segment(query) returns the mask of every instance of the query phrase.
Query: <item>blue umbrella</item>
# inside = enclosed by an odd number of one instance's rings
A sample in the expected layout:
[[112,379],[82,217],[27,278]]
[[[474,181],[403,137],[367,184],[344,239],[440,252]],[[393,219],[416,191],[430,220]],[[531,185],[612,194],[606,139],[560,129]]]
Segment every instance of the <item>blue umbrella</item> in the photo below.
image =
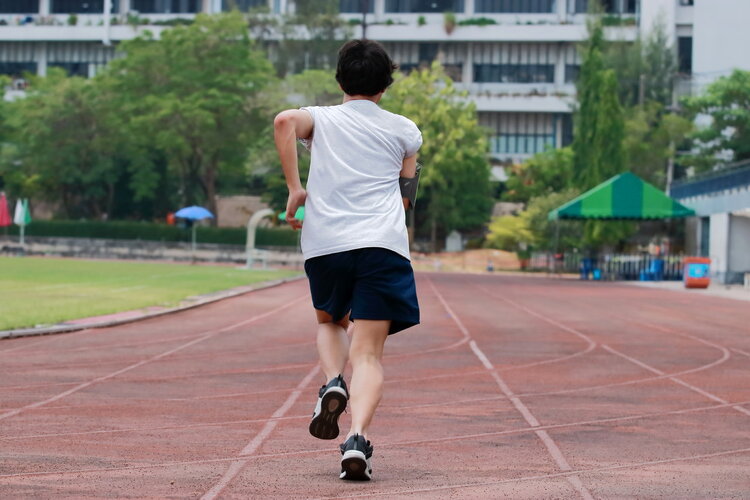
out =
[[207,218],[214,218],[214,215],[208,210],[202,207],[198,206],[190,206],[178,210],[175,214],[176,217],[184,218],[194,220],[201,220]]
[[[174,215],[177,217],[193,220],[193,221],[200,220],[207,218],[214,218],[214,215],[208,210],[202,207],[196,206],[190,206],[178,210]],[[196,247],[196,224],[192,224],[192,243],[191,250],[193,261]]]

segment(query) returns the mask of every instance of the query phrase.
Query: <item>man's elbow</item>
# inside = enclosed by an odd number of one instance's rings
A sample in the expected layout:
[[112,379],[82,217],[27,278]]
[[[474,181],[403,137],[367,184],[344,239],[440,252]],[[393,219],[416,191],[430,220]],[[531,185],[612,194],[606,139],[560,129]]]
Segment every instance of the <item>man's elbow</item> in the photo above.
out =
[[274,119],[274,130],[283,130],[291,127],[292,129],[294,126],[294,118],[292,114],[285,111],[281,111]]

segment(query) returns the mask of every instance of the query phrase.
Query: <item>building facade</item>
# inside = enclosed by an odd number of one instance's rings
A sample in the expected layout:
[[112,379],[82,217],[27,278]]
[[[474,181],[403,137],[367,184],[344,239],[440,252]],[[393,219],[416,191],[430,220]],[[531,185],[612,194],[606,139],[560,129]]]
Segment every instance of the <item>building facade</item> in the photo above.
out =
[[[575,80],[580,64],[577,45],[586,38],[585,15],[588,0],[340,0],[341,17],[359,22],[364,6],[366,37],[383,42],[396,62],[406,71],[439,60],[460,88],[466,89],[477,107],[480,122],[490,130],[490,154],[497,164],[522,160],[547,148],[567,146],[572,140],[572,106],[575,95]],[[117,42],[135,37],[146,28],[158,35],[170,20],[193,16],[199,12],[213,13],[228,10],[234,6],[242,10],[265,4],[275,13],[293,12],[293,0],[0,0],[0,74],[14,76],[16,91],[21,91],[24,84],[20,76],[26,72],[44,75],[49,67],[60,67],[72,75],[90,77],[115,56]],[[607,36],[613,40],[631,41],[636,38],[640,23],[640,3],[651,0],[606,0],[604,4],[613,27],[607,28]],[[444,25],[446,11],[454,12],[457,25],[452,30]],[[127,24],[137,17],[148,25]],[[362,25],[354,28],[354,36],[362,36]]]

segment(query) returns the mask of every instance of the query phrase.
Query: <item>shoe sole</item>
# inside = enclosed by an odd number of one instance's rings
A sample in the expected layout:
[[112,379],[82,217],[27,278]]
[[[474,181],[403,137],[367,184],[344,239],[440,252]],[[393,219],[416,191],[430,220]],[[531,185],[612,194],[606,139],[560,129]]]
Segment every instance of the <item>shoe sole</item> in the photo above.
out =
[[371,465],[366,458],[365,454],[357,450],[349,450],[344,453],[342,457],[341,464],[342,471],[339,479],[361,481],[367,481],[371,479],[372,475],[372,470]]
[[322,396],[320,404],[320,412],[314,416],[310,424],[309,429],[310,434],[318,439],[327,440],[335,439],[339,435],[338,418],[345,410],[347,403],[346,394],[342,388],[338,387],[332,387]]

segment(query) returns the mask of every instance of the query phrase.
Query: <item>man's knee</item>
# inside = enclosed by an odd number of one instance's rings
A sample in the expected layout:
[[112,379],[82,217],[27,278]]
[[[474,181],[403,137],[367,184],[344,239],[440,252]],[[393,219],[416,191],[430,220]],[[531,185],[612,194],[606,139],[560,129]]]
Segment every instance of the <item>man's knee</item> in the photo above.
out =
[[316,316],[318,324],[331,323],[340,326],[345,330],[348,328],[349,324],[348,314],[344,315],[345,316],[336,322],[331,315],[325,311],[316,309]]

